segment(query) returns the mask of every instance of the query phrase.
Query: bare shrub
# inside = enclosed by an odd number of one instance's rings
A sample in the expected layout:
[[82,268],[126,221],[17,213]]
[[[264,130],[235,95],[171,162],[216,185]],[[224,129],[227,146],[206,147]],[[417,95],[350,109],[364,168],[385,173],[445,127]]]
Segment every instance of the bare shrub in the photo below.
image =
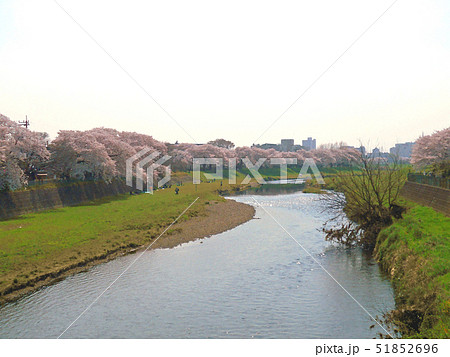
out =
[[356,169],[336,174],[336,189],[333,193],[323,196],[328,208],[339,212],[333,220],[341,217],[340,213],[345,212],[347,219],[329,229],[329,223],[322,229],[326,234],[326,240],[333,241],[349,246],[359,245],[372,251],[375,246],[377,237],[381,229],[391,224],[393,217],[400,217],[404,209],[398,204],[399,192],[406,179],[406,169],[402,167],[395,156],[386,157],[361,155],[360,161]]

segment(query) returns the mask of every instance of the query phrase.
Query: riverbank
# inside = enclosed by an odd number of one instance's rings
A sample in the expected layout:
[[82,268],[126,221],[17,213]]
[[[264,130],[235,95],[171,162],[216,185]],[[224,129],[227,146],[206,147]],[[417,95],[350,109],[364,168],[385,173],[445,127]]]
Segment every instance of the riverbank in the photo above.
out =
[[[325,212],[323,202],[311,195],[298,193],[255,197],[270,214],[257,214],[258,218],[212,238],[184,244],[174,249],[159,249],[143,255],[135,265],[74,324],[64,333],[63,338],[232,338],[236,339],[265,338],[372,338],[382,331],[378,325],[370,329],[372,324],[365,311],[357,307],[338,285],[330,283],[330,279],[317,264],[285,235],[271,217],[281,217],[286,228],[294,237],[302,237],[302,243],[311,255],[319,257],[323,267],[332,267],[339,282],[350,289],[352,293],[371,313],[395,308],[391,286],[372,259],[359,249],[346,250],[324,243],[320,227],[331,215]],[[0,337],[5,338],[53,338],[59,336],[76,317],[128,266],[141,254],[137,253],[115,259],[29,295],[14,303],[0,306]],[[233,200],[254,205],[252,196],[233,196]]]
[[[335,188],[345,193],[345,212],[349,219],[355,222],[356,228],[343,227],[339,230],[327,230],[328,238],[347,245],[358,244],[370,249],[374,249],[373,253],[382,268],[389,276],[394,289],[396,300],[396,309],[377,317],[390,327],[392,335],[405,338],[450,338],[450,332],[450,218],[430,207],[422,206],[417,203],[405,200],[416,196],[410,195],[403,196],[406,173],[401,168],[391,171],[385,167],[381,169],[368,163],[368,169],[361,174],[344,175],[337,178]],[[432,186],[428,188],[426,202],[432,202],[435,197],[439,198]],[[339,205],[344,203],[336,201]]]
[[401,219],[396,220],[393,224],[380,232],[374,254],[384,270],[388,273],[393,284],[396,298],[396,309],[387,315],[387,321],[395,324],[404,338],[450,338],[450,218],[430,208],[407,202],[408,208]]
[[253,207],[225,199],[219,196],[216,190],[228,188],[226,184],[221,187],[218,181],[195,186],[191,184],[179,186],[180,194],[174,195],[174,188],[156,191],[154,195],[144,194],[133,196],[123,195],[101,199],[88,204],[43,212],[19,217],[12,220],[0,222],[0,302],[11,301],[42,286],[51,284],[69,275],[124,254],[130,253],[148,245],[157,238],[172,221],[198,197],[196,203],[162,236],[152,245],[152,249],[161,248],[171,248],[182,243],[216,234],[233,228],[251,219],[255,213]]

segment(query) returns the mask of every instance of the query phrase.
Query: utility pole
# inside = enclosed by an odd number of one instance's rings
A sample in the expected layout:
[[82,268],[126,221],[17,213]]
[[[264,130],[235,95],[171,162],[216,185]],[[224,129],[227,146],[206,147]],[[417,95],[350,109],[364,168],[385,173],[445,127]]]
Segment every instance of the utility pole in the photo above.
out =
[[18,125],[24,126],[27,130],[30,124],[29,120],[27,118],[27,114],[26,117],[25,121],[21,121],[17,122],[20,124]]

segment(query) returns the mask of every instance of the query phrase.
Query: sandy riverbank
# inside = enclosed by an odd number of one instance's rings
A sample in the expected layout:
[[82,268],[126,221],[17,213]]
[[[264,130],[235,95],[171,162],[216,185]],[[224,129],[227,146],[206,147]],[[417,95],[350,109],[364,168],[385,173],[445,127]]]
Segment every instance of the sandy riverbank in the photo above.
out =
[[[209,201],[209,205],[205,203],[200,215],[192,217],[187,220],[174,224],[171,228],[152,244],[150,249],[167,248],[172,248],[184,243],[217,234],[231,229],[252,219],[256,210],[251,206],[231,200],[224,201]],[[50,285],[78,272],[84,271],[95,265],[106,262],[120,256],[138,251],[148,246],[150,244],[145,244],[140,247],[133,246],[123,247],[112,249],[100,255],[87,258],[80,262],[60,268],[56,270],[52,269],[17,285],[12,289],[0,291],[0,303],[8,302],[16,300],[22,296],[38,289],[44,286]]]
[[152,245],[151,249],[162,248],[172,248],[183,243],[206,237],[226,231],[246,222],[253,218],[255,211],[254,207],[249,205],[237,202],[233,200],[227,200],[224,202],[212,201],[206,206],[205,215],[189,218],[191,219],[176,224],[167,232],[163,235]]

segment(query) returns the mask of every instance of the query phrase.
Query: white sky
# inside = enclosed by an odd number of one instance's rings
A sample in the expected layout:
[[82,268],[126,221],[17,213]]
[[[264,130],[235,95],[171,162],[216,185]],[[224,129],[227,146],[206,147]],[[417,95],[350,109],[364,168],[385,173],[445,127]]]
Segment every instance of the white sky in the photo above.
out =
[[[251,145],[264,131],[392,2],[383,0],[250,1],[86,1],[58,1],[96,41],[140,83],[180,124],[199,143],[221,137],[234,141],[237,145]],[[371,146],[380,145],[387,149],[396,142],[414,141],[422,132],[426,134],[450,126],[450,2],[443,0],[399,0],[317,83],[314,87],[273,126],[257,143],[278,142],[282,138],[294,138],[297,144],[308,136],[317,137],[318,144],[340,141],[355,145],[360,141]],[[33,130],[47,131],[53,138],[60,129],[88,129],[101,126],[150,134],[158,140],[192,142],[191,138],[181,129],[51,0],[19,1],[1,0],[0,5],[0,113],[20,121],[28,114]]]

